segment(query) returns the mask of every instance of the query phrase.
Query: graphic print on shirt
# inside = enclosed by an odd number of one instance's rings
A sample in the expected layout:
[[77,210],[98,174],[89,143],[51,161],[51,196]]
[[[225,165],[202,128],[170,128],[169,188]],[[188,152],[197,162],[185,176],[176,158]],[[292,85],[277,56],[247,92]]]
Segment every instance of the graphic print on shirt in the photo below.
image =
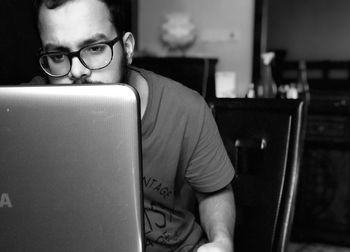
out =
[[171,209],[158,202],[165,202],[173,197],[173,193],[168,185],[153,177],[149,177],[143,176],[143,184],[145,194],[150,194],[154,195],[154,199],[159,198],[159,201],[153,200],[149,202],[145,202],[144,215],[145,230],[146,242],[146,247],[151,247],[159,245],[159,244],[164,245],[169,248],[169,251],[173,251],[170,244],[177,244],[179,237],[179,231],[174,232],[175,221],[179,222],[178,218],[175,214],[174,209]]

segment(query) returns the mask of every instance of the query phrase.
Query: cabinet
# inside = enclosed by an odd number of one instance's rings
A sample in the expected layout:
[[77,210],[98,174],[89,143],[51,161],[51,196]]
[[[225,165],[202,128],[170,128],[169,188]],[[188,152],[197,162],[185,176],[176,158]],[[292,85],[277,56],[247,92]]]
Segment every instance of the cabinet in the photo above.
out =
[[350,97],[350,92],[336,93],[333,91],[312,94],[309,110],[302,163],[300,170],[299,185],[292,237],[294,241],[305,242],[318,242],[350,246]]
[[[350,246],[350,90],[349,86],[350,80],[350,61],[306,61],[307,73],[311,96],[307,119],[304,148],[300,170],[299,182],[292,236],[292,240],[298,242],[316,242]],[[276,64],[275,75],[277,83],[285,83],[296,82],[298,66],[298,61],[283,61]]]

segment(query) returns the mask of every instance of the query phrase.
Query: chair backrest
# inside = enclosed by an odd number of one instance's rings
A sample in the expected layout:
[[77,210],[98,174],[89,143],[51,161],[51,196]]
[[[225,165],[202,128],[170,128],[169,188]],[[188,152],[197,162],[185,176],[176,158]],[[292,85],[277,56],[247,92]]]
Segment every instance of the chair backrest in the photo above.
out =
[[285,251],[286,243],[289,239],[295,203],[300,159],[301,141],[301,126],[303,114],[303,102],[298,100],[266,99],[218,99],[210,103],[228,154],[236,169],[236,178],[232,181],[236,200],[237,214],[235,232],[235,252],[257,251],[264,252],[275,252]]

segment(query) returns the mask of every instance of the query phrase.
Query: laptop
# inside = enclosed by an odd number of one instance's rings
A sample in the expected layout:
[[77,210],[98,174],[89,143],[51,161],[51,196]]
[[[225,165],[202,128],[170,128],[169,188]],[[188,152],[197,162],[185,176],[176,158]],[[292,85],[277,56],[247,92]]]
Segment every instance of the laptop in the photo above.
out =
[[129,86],[120,84],[104,85],[26,86],[0,87],[0,251],[101,251],[138,252],[144,249],[142,199],[139,98],[135,90]]

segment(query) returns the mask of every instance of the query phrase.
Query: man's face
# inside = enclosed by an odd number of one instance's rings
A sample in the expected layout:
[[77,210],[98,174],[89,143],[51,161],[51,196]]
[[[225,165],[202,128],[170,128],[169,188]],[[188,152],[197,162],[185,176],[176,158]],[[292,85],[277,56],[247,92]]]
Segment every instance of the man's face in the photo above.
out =
[[[74,0],[54,9],[48,9],[42,5],[39,15],[39,29],[43,49],[45,52],[60,51],[76,51],[87,45],[99,42],[103,42],[112,40],[118,35],[111,21],[109,11],[106,5],[98,0]],[[121,45],[122,41],[113,45],[113,58],[110,64],[105,68],[98,70],[90,70],[83,65],[77,57],[72,58],[71,70],[68,75],[61,77],[49,77],[50,83],[55,84],[90,83],[110,83],[121,82],[125,68],[125,54]]]

